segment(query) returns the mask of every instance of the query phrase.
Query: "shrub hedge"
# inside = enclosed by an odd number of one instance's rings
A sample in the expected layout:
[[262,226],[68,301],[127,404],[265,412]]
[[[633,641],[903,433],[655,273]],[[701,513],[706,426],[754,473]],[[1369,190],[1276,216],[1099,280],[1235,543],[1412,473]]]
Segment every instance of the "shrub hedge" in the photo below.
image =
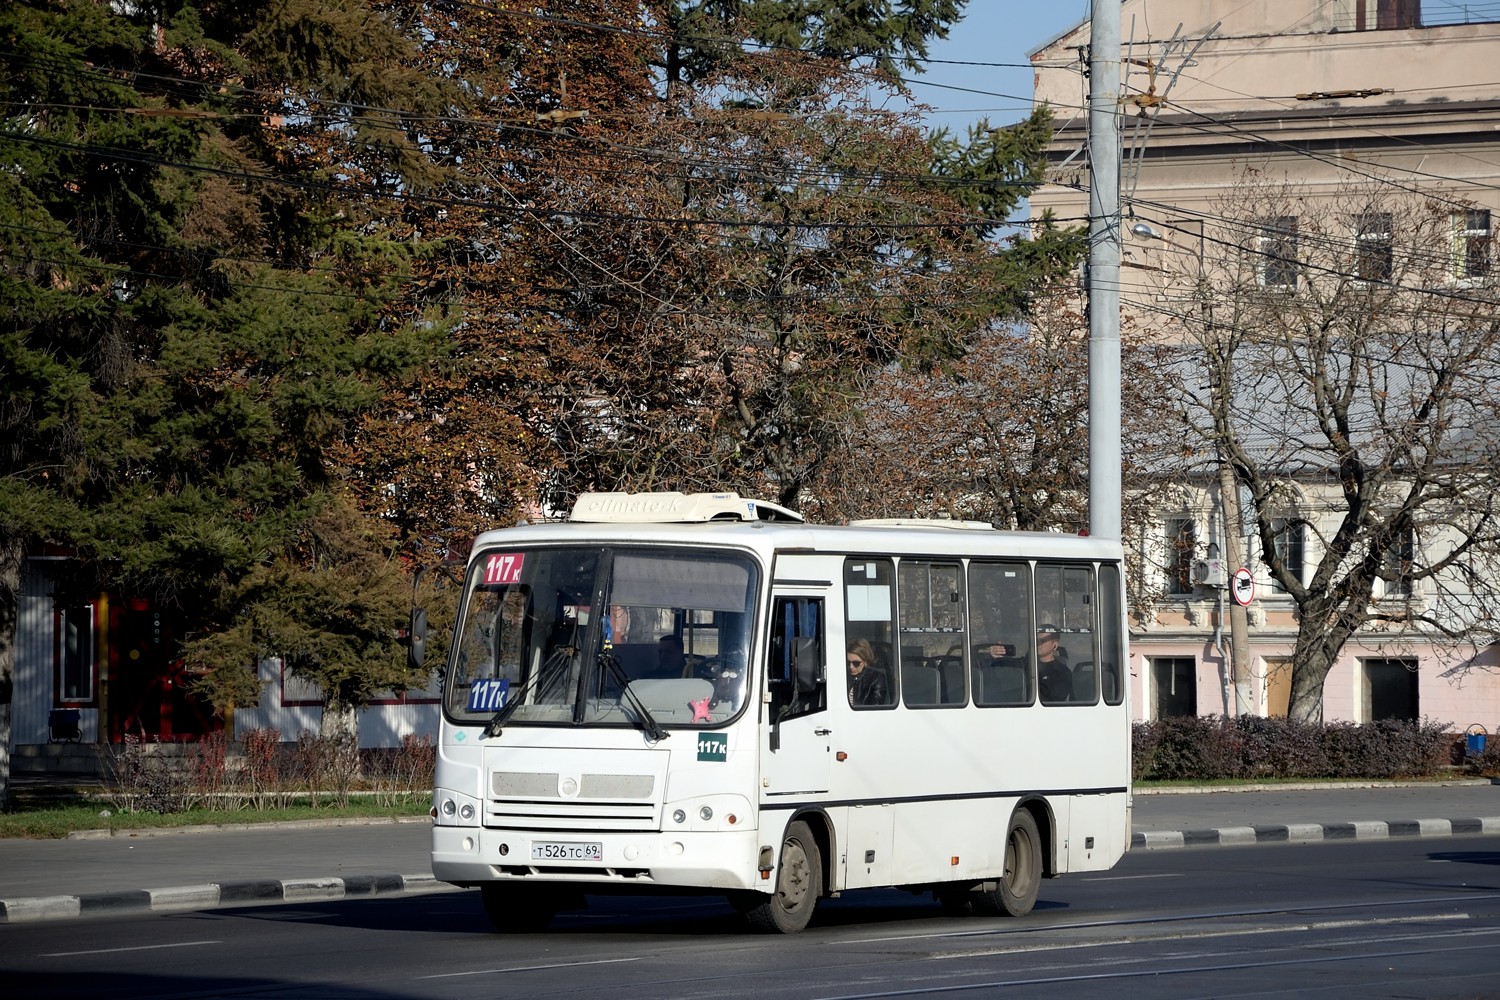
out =
[[1284,718],[1204,716],[1167,718],[1133,724],[1133,778],[1148,781],[1205,781],[1287,779],[1387,779],[1437,776],[1459,763],[1471,774],[1500,775],[1500,738],[1488,742],[1482,755],[1464,755],[1464,737],[1435,721],[1310,724]]

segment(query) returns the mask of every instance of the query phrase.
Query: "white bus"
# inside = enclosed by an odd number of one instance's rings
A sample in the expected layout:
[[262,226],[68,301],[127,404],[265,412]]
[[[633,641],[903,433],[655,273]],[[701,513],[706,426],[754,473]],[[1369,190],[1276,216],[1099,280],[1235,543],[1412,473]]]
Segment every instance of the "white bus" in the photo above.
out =
[[973,522],[903,520],[816,527],[785,509],[729,494],[585,494],[567,522],[521,526],[483,534],[472,547],[446,674],[434,796],[433,873],[444,882],[481,889],[485,910],[498,930],[535,931],[594,892],[722,893],[757,926],[782,933],[802,930],[820,898],[865,886],[931,892],[951,911],[1024,915],[1032,909],[1041,878],[1110,868],[1129,846],[1130,751],[1121,545],[1058,534],[1006,532]]

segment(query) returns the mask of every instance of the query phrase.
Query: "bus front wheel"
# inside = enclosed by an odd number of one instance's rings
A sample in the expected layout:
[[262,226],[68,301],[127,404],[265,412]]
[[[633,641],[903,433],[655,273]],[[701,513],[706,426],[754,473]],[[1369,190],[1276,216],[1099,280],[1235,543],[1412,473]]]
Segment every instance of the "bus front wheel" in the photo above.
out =
[[1041,838],[1034,817],[1026,809],[1018,809],[1011,817],[1004,845],[1004,871],[995,888],[986,893],[996,912],[1015,917],[1023,916],[1032,911],[1038,894],[1042,872],[1042,855]]
[[789,825],[781,850],[775,891],[756,905],[747,909],[744,914],[751,924],[762,930],[785,934],[799,932],[807,926],[822,891],[822,874],[820,850],[807,824],[798,820]]

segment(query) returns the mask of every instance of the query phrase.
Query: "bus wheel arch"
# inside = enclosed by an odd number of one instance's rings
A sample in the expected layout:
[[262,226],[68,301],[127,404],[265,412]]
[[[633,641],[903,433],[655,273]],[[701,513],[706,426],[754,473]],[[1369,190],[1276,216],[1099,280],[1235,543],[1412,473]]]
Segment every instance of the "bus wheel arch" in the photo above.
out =
[[806,927],[819,900],[825,891],[830,843],[827,824],[817,813],[801,815],[789,823],[783,835],[775,872],[775,887],[769,895],[758,893],[738,907],[752,925],[762,930],[777,933],[797,933]]
[[1020,801],[1016,807],[1016,811],[1025,810],[1029,812],[1036,825],[1040,840],[1042,855],[1042,878],[1052,878],[1057,876],[1058,870],[1056,824],[1050,803],[1043,797],[1034,797]]

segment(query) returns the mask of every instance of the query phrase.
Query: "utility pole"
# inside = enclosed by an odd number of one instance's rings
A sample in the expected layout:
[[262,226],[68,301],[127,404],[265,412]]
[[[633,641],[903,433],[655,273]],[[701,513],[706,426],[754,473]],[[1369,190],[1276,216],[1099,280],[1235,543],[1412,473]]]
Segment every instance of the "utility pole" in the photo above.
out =
[[1121,158],[1119,119],[1121,0],[1092,0],[1089,63],[1090,81],[1088,143],[1090,165],[1088,295],[1090,336],[1089,349],[1089,533],[1098,538],[1121,539],[1122,461],[1120,383],[1121,374],[1119,281],[1121,249],[1119,186]]
[[1219,467],[1219,483],[1225,547],[1224,556],[1230,580],[1228,611],[1230,626],[1230,673],[1234,689],[1234,703],[1232,710],[1236,716],[1254,714],[1253,694],[1249,673],[1248,610],[1235,599],[1233,595],[1233,575],[1245,562],[1242,520],[1239,498],[1239,485],[1230,463],[1221,456]]

